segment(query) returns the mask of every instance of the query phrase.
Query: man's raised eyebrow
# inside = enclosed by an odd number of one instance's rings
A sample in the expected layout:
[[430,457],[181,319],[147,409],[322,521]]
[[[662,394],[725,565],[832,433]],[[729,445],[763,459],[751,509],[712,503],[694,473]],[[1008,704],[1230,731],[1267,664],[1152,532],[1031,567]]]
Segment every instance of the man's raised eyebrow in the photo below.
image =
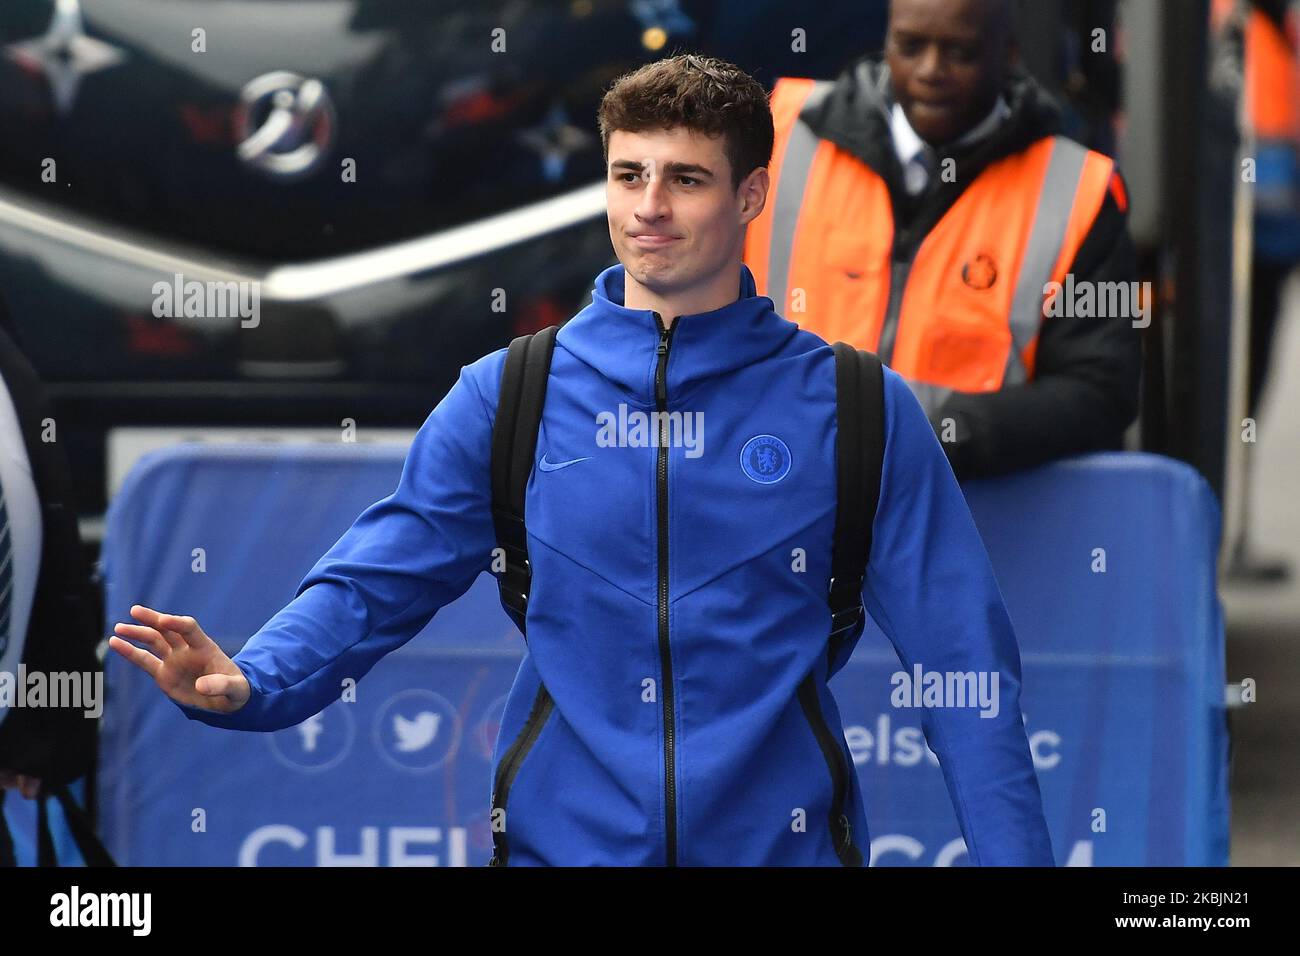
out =
[[711,178],[714,176],[713,172],[706,167],[698,164],[677,162],[669,161],[664,164],[665,171],[671,174],[679,174],[692,173]]
[[[676,174],[694,173],[711,178],[715,175],[706,167],[696,164],[668,161],[663,164],[664,172],[671,175]],[[611,162],[611,169],[620,169],[638,172],[642,171],[644,167],[642,163],[636,161],[623,159]]]

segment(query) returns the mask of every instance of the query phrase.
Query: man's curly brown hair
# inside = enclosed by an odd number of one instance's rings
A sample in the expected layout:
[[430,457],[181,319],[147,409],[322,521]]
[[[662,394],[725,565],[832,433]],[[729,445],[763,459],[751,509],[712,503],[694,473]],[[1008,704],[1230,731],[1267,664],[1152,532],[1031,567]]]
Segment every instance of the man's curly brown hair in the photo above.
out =
[[681,127],[709,136],[724,136],[724,150],[732,167],[732,189],[737,190],[741,181],[756,168],[769,165],[773,148],[774,128],[767,93],[758,81],[730,62],[688,53],[652,62],[617,78],[602,100],[597,114],[605,163],[609,162],[608,143],[612,131],[640,132]]

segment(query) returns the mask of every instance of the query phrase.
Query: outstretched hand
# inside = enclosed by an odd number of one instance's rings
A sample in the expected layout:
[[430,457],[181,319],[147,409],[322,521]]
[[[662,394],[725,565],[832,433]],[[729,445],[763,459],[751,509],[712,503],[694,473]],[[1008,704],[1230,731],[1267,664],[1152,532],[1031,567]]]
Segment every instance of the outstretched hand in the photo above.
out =
[[[150,675],[162,691],[181,704],[224,713],[237,712],[248,700],[252,692],[248,680],[240,669],[201,628],[193,617],[166,614],[141,605],[133,605],[130,614],[142,624],[117,623],[108,643],[112,649]],[[122,637],[147,647],[138,647]]]

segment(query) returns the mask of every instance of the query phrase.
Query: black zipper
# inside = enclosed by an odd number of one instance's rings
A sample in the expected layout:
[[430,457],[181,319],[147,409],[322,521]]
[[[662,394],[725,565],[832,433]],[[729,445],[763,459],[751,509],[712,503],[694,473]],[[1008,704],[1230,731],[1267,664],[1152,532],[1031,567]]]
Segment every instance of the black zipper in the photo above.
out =
[[[539,684],[539,688],[529,715],[519,735],[503,757],[498,768],[490,803],[493,816],[498,808],[505,812],[510,788],[524,759],[538,738],[553,708],[553,701],[544,684]],[[506,866],[508,861],[508,847],[506,835],[508,824],[499,831],[493,828],[493,854],[488,866]]]
[[814,673],[809,674],[801,683],[798,692],[801,707],[815,735],[831,775],[833,788],[832,802],[828,820],[832,842],[837,855],[844,866],[862,866],[862,854],[852,841],[852,826],[845,809],[849,781],[847,764],[842,750],[825,720],[817,693]]
[[877,344],[876,353],[885,364],[891,363],[897,332],[897,327],[901,312],[902,300],[906,285],[916,254],[916,248],[902,249],[896,246],[891,254],[890,284],[886,310]]
[[[657,459],[658,624],[658,637],[662,676],[661,696],[663,700],[665,775],[666,829],[666,866],[676,866],[677,850],[675,783],[675,771],[672,668],[669,641],[668,610],[668,464],[667,419],[665,414],[659,418],[661,431]],[[665,330],[659,312],[654,312],[660,333],[655,385],[657,410],[667,412],[666,369],[671,338],[680,316]]]
[[[943,183],[937,192],[927,198],[925,207],[918,211],[924,215],[905,216],[904,211],[908,200],[899,181],[890,186],[891,209],[896,227],[890,250],[890,284],[886,311],[875,351],[885,364],[890,364],[897,334],[897,325],[901,316],[901,306],[906,284],[918,253],[927,236],[955,204],[964,189],[953,184]],[[986,164],[975,167],[975,175],[982,171]],[[907,224],[904,228],[897,228],[906,218]]]

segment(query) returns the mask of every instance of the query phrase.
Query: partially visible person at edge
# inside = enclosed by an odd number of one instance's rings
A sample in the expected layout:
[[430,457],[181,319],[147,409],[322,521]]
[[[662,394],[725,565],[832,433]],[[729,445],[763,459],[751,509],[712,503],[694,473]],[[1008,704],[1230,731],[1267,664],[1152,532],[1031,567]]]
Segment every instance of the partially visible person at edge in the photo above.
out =
[[[1246,416],[1257,420],[1269,377],[1276,326],[1285,306],[1283,289],[1300,260],[1300,4],[1291,0],[1214,0],[1210,7],[1212,33],[1217,42],[1241,40],[1244,135],[1256,172],[1251,191],[1254,229],[1250,261],[1250,310]],[[1249,521],[1241,526],[1226,573],[1236,579],[1272,584],[1287,580],[1294,574],[1290,562],[1281,556],[1257,554],[1253,542]]]
[[[98,598],[88,572],[73,499],[73,471],[63,445],[46,433],[55,420],[47,388],[22,350],[19,334],[0,298],[0,646],[0,674],[37,673],[95,673],[101,666],[96,659]],[[11,789],[27,799],[43,799],[52,788],[88,774],[93,765],[97,724],[79,708],[16,706],[8,698],[0,709],[0,831],[0,861],[12,850],[3,809],[4,798]]]

